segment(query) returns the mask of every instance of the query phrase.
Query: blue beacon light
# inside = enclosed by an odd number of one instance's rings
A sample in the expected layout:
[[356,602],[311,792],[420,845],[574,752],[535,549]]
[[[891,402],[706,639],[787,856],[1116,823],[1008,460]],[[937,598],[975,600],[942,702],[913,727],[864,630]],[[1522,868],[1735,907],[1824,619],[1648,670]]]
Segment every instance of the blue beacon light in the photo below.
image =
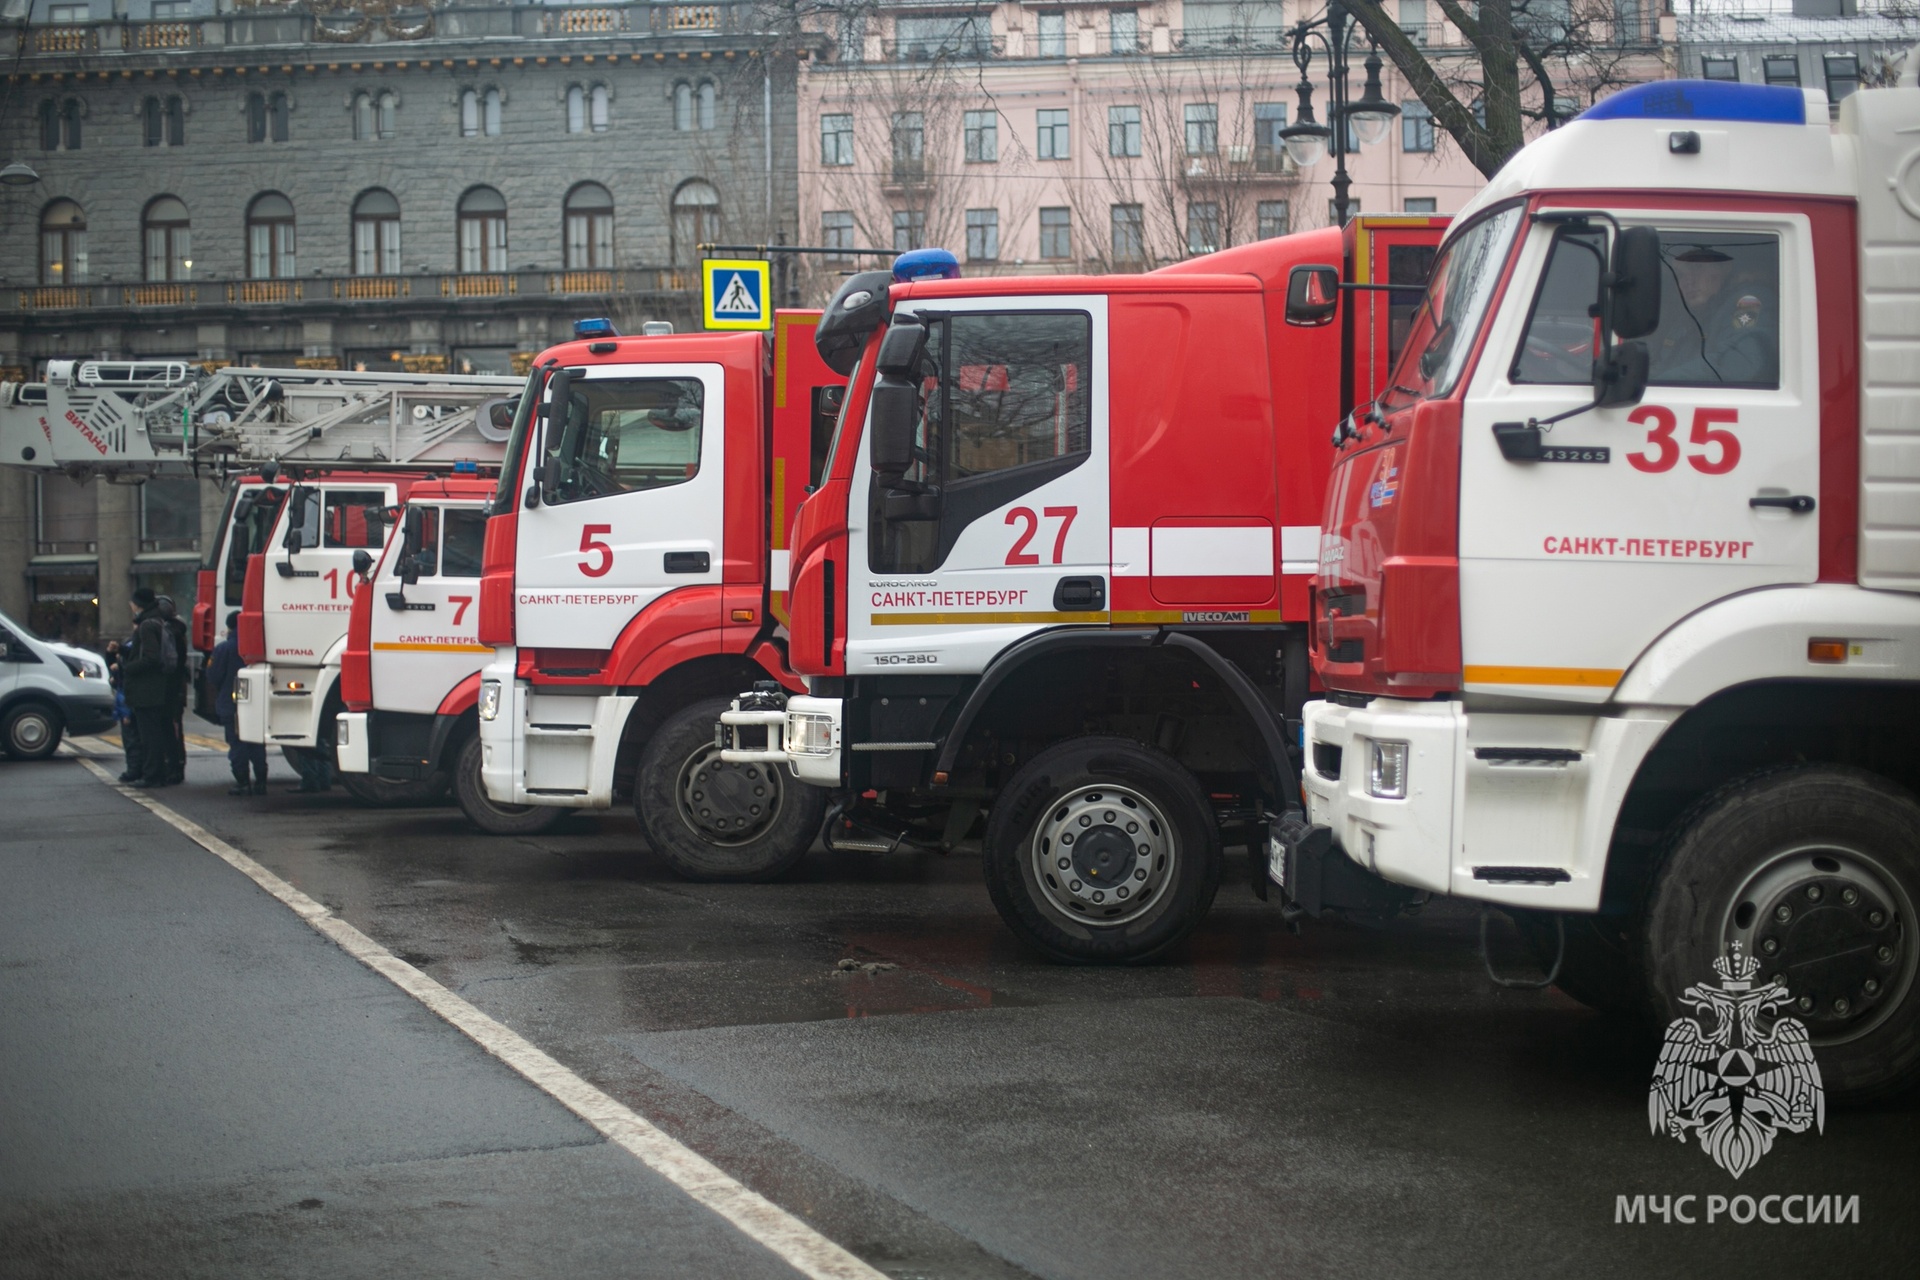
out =
[[948,250],[936,248],[923,248],[900,254],[892,263],[892,278],[897,284],[924,279],[956,279],[961,277],[960,265],[955,255]]
[[1601,100],[1577,118],[1587,120],[1631,119],[1692,120],[1799,125],[1806,125],[1806,99],[1799,88],[1700,80],[1657,81],[1630,87]]
[[575,320],[573,327],[575,339],[592,339],[615,338],[619,336],[618,332],[610,318],[599,317]]

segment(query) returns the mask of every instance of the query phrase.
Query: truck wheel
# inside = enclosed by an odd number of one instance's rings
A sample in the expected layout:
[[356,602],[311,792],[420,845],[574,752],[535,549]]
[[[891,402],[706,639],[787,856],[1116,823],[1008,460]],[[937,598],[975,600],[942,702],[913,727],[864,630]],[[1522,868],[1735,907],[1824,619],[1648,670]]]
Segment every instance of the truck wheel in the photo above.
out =
[[[1632,936],[1631,928],[1615,917],[1584,914],[1564,914],[1565,948],[1559,975],[1554,985],[1570,998],[1604,1013],[1640,1018],[1647,1006],[1647,995],[1637,939]],[[1558,945],[1553,912],[1507,909],[1543,972],[1552,966]]]
[[717,697],[699,701],[670,716],[652,735],[638,763],[634,786],[635,811],[650,844],[682,878],[699,882],[751,882],[772,879],[799,863],[817,836],[824,818],[827,791],[792,779],[779,764],[726,764],[714,742],[719,715],[731,705],[731,698]]
[[1688,986],[1716,984],[1713,962],[1734,944],[1760,964],[1755,983],[1783,982],[1791,1000],[1778,1011],[1804,1023],[1830,1097],[1858,1101],[1894,1094],[1920,1077],[1920,995],[1916,995],[1916,903],[1920,901],[1920,806],[1909,793],[1872,774],[1845,766],[1804,766],[1763,774],[1730,785],[1706,800],[1673,839],[1649,900],[1644,954],[1657,1016],[1664,1022],[1694,1012],[1680,1002]]
[[44,703],[25,702],[9,710],[0,726],[0,742],[8,755],[17,760],[38,760],[50,757],[59,746],[64,730],[63,720],[58,712]]
[[478,736],[469,738],[458,753],[453,776],[454,795],[467,818],[486,833],[501,835],[531,835],[546,831],[562,818],[567,811],[562,807],[504,804],[492,800],[486,791],[482,779],[483,745]]
[[336,772],[335,778],[348,793],[363,804],[376,807],[399,807],[431,804],[444,798],[450,780],[444,772],[437,772],[423,780],[397,780],[382,778],[372,774]]
[[1064,742],[1041,753],[1019,770],[993,803],[984,842],[984,867],[988,890],[1000,915],[1017,936],[1056,961],[1068,963],[1133,963],[1156,957],[1192,932],[1210,907],[1222,875],[1223,856],[1212,808],[1194,776],[1167,754],[1123,738],[1090,737]]

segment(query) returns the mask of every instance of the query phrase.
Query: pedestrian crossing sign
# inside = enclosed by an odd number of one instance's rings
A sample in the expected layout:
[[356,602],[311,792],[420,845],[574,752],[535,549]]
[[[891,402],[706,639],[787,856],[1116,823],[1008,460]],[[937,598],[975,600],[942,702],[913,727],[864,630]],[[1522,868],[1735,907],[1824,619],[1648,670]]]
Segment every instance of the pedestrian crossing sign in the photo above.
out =
[[702,262],[705,328],[712,330],[767,330],[771,328],[770,290],[770,263],[765,260],[727,260],[711,259]]

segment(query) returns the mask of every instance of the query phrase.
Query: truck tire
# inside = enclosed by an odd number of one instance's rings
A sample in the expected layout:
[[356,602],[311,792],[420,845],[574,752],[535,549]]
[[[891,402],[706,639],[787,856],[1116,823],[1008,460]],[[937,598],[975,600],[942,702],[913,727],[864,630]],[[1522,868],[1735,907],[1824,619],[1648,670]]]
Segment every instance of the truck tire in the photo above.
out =
[[[1630,925],[1613,916],[1564,913],[1565,950],[1555,987],[1574,1000],[1603,1013],[1638,1018],[1644,1014],[1648,999],[1638,940]],[[1552,966],[1559,943],[1554,924],[1555,913],[1508,909],[1543,973]]]
[[36,701],[25,701],[9,709],[0,723],[0,744],[12,759],[25,761],[46,759],[54,754],[62,739],[64,731],[63,716],[50,705]]
[[820,832],[827,800],[826,790],[793,780],[780,765],[762,763],[734,765],[722,762],[714,742],[716,724],[732,700],[725,696],[699,700],[668,717],[652,734],[638,762],[633,790],[636,813],[649,843],[682,878],[698,882],[755,882],[775,878],[799,863]]
[[1000,916],[1018,937],[1054,961],[1073,964],[1136,963],[1155,958],[1187,936],[1207,913],[1222,875],[1223,855],[1211,803],[1193,775],[1168,754],[1124,738],[1087,737],[1054,745],[1023,766],[993,801],[983,848],[987,887]]
[[443,772],[435,772],[425,779],[411,780],[386,779],[372,774],[336,772],[335,777],[344,790],[361,803],[374,807],[401,807],[431,804],[443,799],[449,787],[449,777]]
[[1672,838],[1649,898],[1644,944],[1655,1014],[1662,1023],[1695,1012],[1680,1002],[1689,985],[1715,985],[1714,962],[1735,942],[1760,965],[1754,982],[1784,981],[1792,1001],[1778,1011],[1804,1023],[1830,1100],[1863,1101],[1894,1094],[1920,1078],[1920,1000],[1915,908],[1920,901],[1920,807],[1911,794],[1875,774],[1847,766],[1809,765],[1769,772],[1729,784],[1699,805]]
[[502,804],[491,799],[484,787],[481,776],[483,746],[477,735],[468,738],[457,754],[453,777],[454,795],[461,809],[474,825],[491,834],[524,836],[544,832],[556,824],[567,811],[562,807]]

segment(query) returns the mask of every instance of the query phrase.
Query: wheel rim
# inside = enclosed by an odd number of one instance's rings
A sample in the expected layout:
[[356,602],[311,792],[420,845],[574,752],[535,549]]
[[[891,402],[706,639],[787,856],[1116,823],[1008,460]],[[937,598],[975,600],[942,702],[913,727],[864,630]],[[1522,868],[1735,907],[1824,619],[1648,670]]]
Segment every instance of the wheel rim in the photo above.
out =
[[16,750],[29,753],[43,749],[51,736],[52,724],[43,714],[29,713],[16,718],[11,730],[12,744]]
[[1782,981],[1792,998],[1784,1010],[1805,1023],[1814,1046],[1837,1045],[1869,1034],[1898,1008],[1914,984],[1918,955],[1909,934],[1914,918],[1914,904],[1902,884],[1872,855],[1856,849],[1821,842],[1783,850],[1759,864],[1728,902],[1721,928],[1723,947],[1736,941],[1761,964],[1760,982]]
[[1123,786],[1104,784],[1078,788],[1056,799],[1036,830],[1031,848],[1032,872],[1046,905],[1071,919],[1090,926],[1109,928],[1129,924],[1157,906],[1178,871],[1179,851],[1172,825],[1148,797]]
[[677,807],[682,821],[706,843],[723,847],[746,845],[759,837],[773,824],[784,802],[785,790],[776,770],[764,763],[731,764],[721,759],[720,749],[707,742],[688,756],[680,771],[676,787]]

